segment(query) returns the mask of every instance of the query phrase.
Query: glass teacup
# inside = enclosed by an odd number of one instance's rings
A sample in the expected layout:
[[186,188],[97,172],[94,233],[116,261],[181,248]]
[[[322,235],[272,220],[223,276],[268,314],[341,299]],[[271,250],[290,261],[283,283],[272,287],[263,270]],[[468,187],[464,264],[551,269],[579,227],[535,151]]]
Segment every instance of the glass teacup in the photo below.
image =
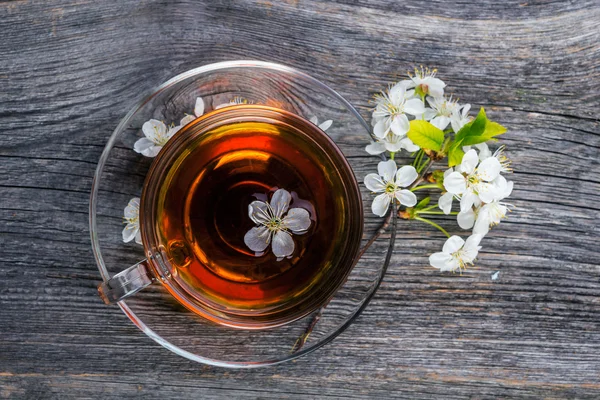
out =
[[[363,204],[355,173],[364,165],[350,157],[371,141],[368,125],[345,99],[321,82],[294,69],[275,64],[250,61],[236,61],[209,65],[181,74],[162,85],[127,114],[109,140],[96,171],[90,206],[90,227],[94,254],[104,282],[99,289],[105,302],[117,302],[129,318],[150,337],[176,353],[199,362],[232,367],[252,367],[286,361],[322,346],[343,331],[362,311],[374,293],[384,273],[384,263],[361,263],[359,250],[363,227]],[[138,224],[126,211],[127,229],[138,227],[142,246],[121,242],[123,208],[135,197],[140,197]],[[143,138],[149,125],[159,133],[173,133],[167,141],[152,143]],[[133,238],[135,231],[127,231],[128,240]]]

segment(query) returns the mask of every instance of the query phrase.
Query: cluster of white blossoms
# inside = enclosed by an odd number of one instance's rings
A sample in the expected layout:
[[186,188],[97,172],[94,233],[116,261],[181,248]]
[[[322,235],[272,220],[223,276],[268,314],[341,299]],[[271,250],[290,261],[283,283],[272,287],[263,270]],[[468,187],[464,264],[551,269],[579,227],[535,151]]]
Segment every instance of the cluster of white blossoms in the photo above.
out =
[[[409,79],[398,82],[376,97],[372,120],[374,142],[365,147],[367,152],[374,155],[389,153],[389,160],[380,162],[377,174],[368,174],[364,181],[366,187],[376,195],[372,204],[372,212],[381,217],[387,215],[390,203],[395,201],[402,208],[397,215],[404,219],[412,219],[424,222],[437,228],[448,237],[442,251],[431,255],[429,259],[431,265],[443,271],[461,271],[473,263],[480,249],[480,242],[490,229],[504,219],[512,206],[504,201],[512,192],[513,184],[501,174],[513,171],[501,145],[493,155],[485,142],[496,141],[496,136],[505,132],[506,128],[488,119],[482,107],[476,118],[469,116],[471,104],[461,104],[453,98],[444,95],[446,84],[436,76],[436,71],[420,68]],[[457,236],[450,236],[445,229],[428,218],[435,214],[456,215],[459,228],[472,230],[472,235],[465,240]],[[442,191],[437,205],[429,206],[430,195],[419,201],[414,192],[425,189]],[[412,153],[412,164],[398,168],[394,159],[395,153],[402,150]],[[446,158],[450,169],[444,170],[432,170],[433,164]],[[458,200],[460,211],[452,212],[453,199]]]

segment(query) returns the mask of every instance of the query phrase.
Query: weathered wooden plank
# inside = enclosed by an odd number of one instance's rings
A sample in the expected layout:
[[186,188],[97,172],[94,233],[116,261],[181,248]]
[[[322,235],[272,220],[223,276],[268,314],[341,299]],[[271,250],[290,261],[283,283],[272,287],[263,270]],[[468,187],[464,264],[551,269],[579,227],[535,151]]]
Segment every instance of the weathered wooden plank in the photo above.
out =
[[[599,393],[600,305],[599,260],[600,136],[598,109],[600,102],[600,8],[596,1],[480,2],[475,5],[457,1],[353,2],[197,2],[189,1],[36,2],[22,1],[0,3],[0,118],[3,128],[0,157],[0,398],[359,398],[504,397],[597,398]],[[292,363],[257,371],[230,371],[198,365],[171,354],[141,334],[116,307],[105,307],[95,294],[98,280],[87,235],[87,210],[91,177],[107,137],[128,108],[145,92],[172,75],[203,63],[240,58],[254,58],[291,64],[326,81],[369,116],[369,97],[416,63],[436,67],[461,100],[485,106],[490,116],[510,128],[504,139],[515,165],[513,202],[519,209],[485,240],[478,267],[460,277],[440,274],[427,266],[426,254],[441,246],[443,236],[417,223],[404,223],[389,272],[377,296],[364,315],[348,331],[322,350]],[[350,150],[359,176],[370,172],[377,162],[357,147]],[[379,220],[369,215],[366,226],[373,231]]]

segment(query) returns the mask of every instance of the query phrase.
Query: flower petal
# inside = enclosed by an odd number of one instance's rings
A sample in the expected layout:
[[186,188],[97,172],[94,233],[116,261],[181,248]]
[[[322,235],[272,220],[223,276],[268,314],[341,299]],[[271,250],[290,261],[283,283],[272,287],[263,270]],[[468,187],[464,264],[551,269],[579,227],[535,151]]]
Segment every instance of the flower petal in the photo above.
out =
[[[401,141],[395,142],[397,141],[390,141],[386,140],[385,143],[385,149],[388,151],[392,152],[396,152],[400,151],[403,147],[401,143]],[[399,138],[398,137],[392,133],[391,135],[388,135],[388,137],[391,136],[395,139]]]
[[127,219],[136,218],[140,217],[139,216],[140,198],[135,197],[131,199],[130,200],[124,210],[124,217]]
[[293,208],[288,211],[287,215],[283,219],[283,223],[286,228],[291,230],[293,233],[298,234],[304,233],[310,227],[311,223],[310,214],[306,209],[300,208]]
[[332,125],[333,121],[332,120],[329,120],[325,121],[318,126],[321,130],[325,131]]
[[[423,116],[426,121],[429,121],[437,116],[437,111],[433,109],[429,108],[425,108]],[[428,100],[432,98],[428,97]]]
[[463,229],[471,229],[473,226],[475,222],[475,213],[472,208],[468,210],[463,212],[462,210],[457,216],[457,221],[459,226]]
[[403,205],[407,206],[408,207],[412,207],[416,205],[417,203],[417,198],[415,194],[408,190],[404,189],[395,192],[395,196],[398,201]]
[[383,192],[385,189],[386,185],[378,174],[373,173],[366,175],[364,181],[365,185],[370,191],[375,192]]
[[429,259],[430,265],[441,270],[445,270],[451,265],[451,261],[452,259],[451,255],[444,252],[438,252],[429,256]]
[[450,122],[450,118],[449,118],[445,116],[439,116],[434,118],[429,122],[436,127],[441,130],[445,130],[448,125]]
[[416,98],[415,99],[411,99],[406,101],[404,107],[404,112],[405,112],[412,115],[420,115],[424,113],[425,111],[425,107],[423,103],[420,99]]
[[395,116],[392,120],[390,127],[393,133],[398,136],[405,136],[409,130],[410,127],[408,119],[404,113],[399,115]]
[[203,99],[201,97],[197,97],[195,104],[194,113],[197,117],[199,117],[204,114],[205,107]]
[[310,118],[310,122],[314,124],[314,125],[318,125],[318,120],[317,116],[313,116]]
[[271,240],[271,233],[264,225],[259,227],[255,227],[251,229],[245,234],[244,238],[244,242],[252,251],[257,252],[261,252],[265,250],[268,246]]
[[477,185],[477,191],[478,195],[482,202],[486,203],[490,203],[495,200],[499,197],[500,191],[496,186],[491,183],[481,183]]
[[195,120],[197,118],[193,115],[191,115],[187,114],[187,115],[183,117],[180,121],[180,126],[182,127]]
[[480,144],[475,144],[475,146],[479,151],[479,159],[482,161],[492,156],[492,154],[487,144],[485,143],[478,143]]
[[399,82],[389,89],[389,97],[392,102],[392,103],[397,104],[401,102],[405,97],[407,85],[402,83],[403,82]]
[[262,201],[256,200],[249,204],[248,209],[248,213],[253,222],[257,224],[264,224],[268,222],[271,218],[270,211],[268,205]]
[[440,196],[440,197],[438,201],[438,206],[447,216],[451,211],[451,209],[454,196],[451,192],[447,192]]
[[476,201],[477,201],[478,197],[476,194],[469,190],[467,192],[462,195],[460,202],[460,206],[461,212],[465,212],[472,208]]
[[479,244],[483,236],[478,234],[474,234],[468,237],[463,248],[462,259],[466,262],[472,262],[476,258],[481,247]]
[[383,118],[385,119],[380,119],[375,125],[373,129],[374,135],[379,138],[382,139],[386,136],[389,130],[389,119],[387,118]]
[[290,234],[284,231],[277,231],[274,236],[273,240],[272,247],[273,252],[276,257],[281,258],[290,256],[294,252],[295,246],[294,242]]
[[372,212],[379,217],[383,217],[387,212],[389,205],[391,201],[391,198],[386,192],[375,197],[372,204]]
[[155,157],[159,153],[163,146],[157,146],[150,140],[146,138],[142,138],[135,142],[134,147],[134,151],[143,155],[147,157]]
[[454,253],[462,248],[465,243],[463,239],[458,236],[454,235],[447,239],[443,247],[442,251],[445,253],[450,254]]
[[374,142],[368,145],[367,145],[365,149],[369,154],[373,155],[377,155],[382,153],[386,151],[386,144],[384,143],[378,142]]
[[453,194],[457,194],[458,195],[463,193],[466,189],[466,179],[461,173],[454,171],[444,178],[444,186],[447,191]]
[[403,188],[407,187],[411,184],[417,179],[418,175],[416,169],[412,166],[407,165],[402,167],[397,171],[395,181],[396,185]]
[[156,143],[159,136],[164,136],[167,132],[167,128],[165,124],[161,121],[153,119],[146,121],[142,126],[142,130],[145,136],[153,142]]
[[476,151],[473,149],[467,151],[463,157],[460,167],[460,172],[468,174],[472,174],[476,167],[479,162],[479,158]]
[[481,179],[485,181],[490,182],[497,178],[499,175],[502,167],[499,161],[496,157],[489,157],[480,163],[477,169],[477,176]]
[[382,177],[384,182],[393,182],[397,169],[397,166],[394,160],[389,160],[385,161],[379,162],[378,167],[378,174]]
[[479,212],[473,228],[473,234],[478,234],[484,236],[489,232],[490,228],[490,222],[489,213],[485,205]]
[[135,242],[138,244],[143,245],[141,233],[142,232],[138,230],[138,231],[135,237]]
[[401,139],[399,143],[401,147],[405,149],[409,152],[414,152],[420,150],[420,147],[412,142],[412,140],[407,137],[402,139]]
[[132,241],[135,238],[139,231],[139,225],[137,224],[132,224],[128,223],[122,232],[122,238],[125,243]]
[[291,200],[291,196],[289,192],[284,189],[278,189],[273,195],[271,199],[270,203],[273,213],[276,218],[280,218],[288,210]]
[[437,78],[430,77],[426,79],[426,83],[428,86],[428,94],[429,94],[434,97],[439,97],[443,96],[444,90],[443,90],[446,85],[443,81]]

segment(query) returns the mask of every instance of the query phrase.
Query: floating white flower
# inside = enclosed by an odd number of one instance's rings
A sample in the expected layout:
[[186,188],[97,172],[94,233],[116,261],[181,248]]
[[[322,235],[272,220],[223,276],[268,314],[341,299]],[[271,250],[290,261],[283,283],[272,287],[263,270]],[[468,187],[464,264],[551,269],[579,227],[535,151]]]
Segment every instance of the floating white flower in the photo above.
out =
[[466,242],[458,236],[452,236],[446,241],[441,252],[435,253],[429,257],[429,261],[432,266],[439,269],[443,272],[446,271],[453,271],[465,269],[469,264],[472,265],[481,247],[479,244],[482,238],[481,235],[474,234],[467,238]]
[[423,103],[420,99],[414,97],[414,90],[407,91],[404,83],[398,83],[390,88],[387,92],[383,92],[376,97],[376,106],[372,116],[375,123],[373,131],[376,137],[382,139],[386,137],[391,130],[396,135],[403,137],[409,130],[409,121],[406,114],[418,116],[424,113],[425,109]]
[[194,111],[194,115],[186,114],[186,115],[180,122],[180,126],[182,127],[193,121],[197,118],[203,115],[205,110],[205,105],[203,100],[201,97],[197,97],[195,104]]
[[293,254],[295,246],[292,236],[289,232],[297,235],[306,233],[311,224],[310,215],[308,211],[302,208],[296,208],[288,209],[292,198],[289,192],[284,189],[278,189],[272,196],[270,203],[256,200],[251,203],[248,207],[249,216],[257,226],[249,230],[244,237],[245,244],[254,252],[261,253],[271,244],[274,255],[280,260]]
[[367,145],[365,149],[369,154],[376,155],[383,153],[386,151],[393,152],[397,152],[403,149],[407,150],[409,152],[413,152],[417,151],[421,148],[416,145],[407,137],[403,137],[393,134],[391,131],[386,137],[376,142],[372,142],[371,144]]
[[315,116],[314,116],[310,118],[310,122],[318,126],[321,130],[325,131],[332,125],[333,121],[331,120],[327,120],[319,124],[318,118]]
[[366,176],[364,182],[366,187],[370,190],[376,193],[383,193],[375,197],[372,204],[372,209],[373,213],[381,217],[385,215],[388,209],[390,203],[394,198],[403,205],[410,207],[416,205],[417,199],[414,193],[408,190],[404,189],[410,185],[417,179],[418,174],[413,166],[404,166],[398,169],[394,160],[387,161],[383,161],[378,164],[378,174],[373,173]]
[[458,170],[451,173],[444,179],[444,186],[447,191],[455,195],[461,195],[461,211],[468,211],[478,199],[485,203],[496,200],[500,193],[499,187],[492,183],[500,174],[501,166],[497,158],[491,157],[480,162],[476,151],[472,148],[463,157],[461,164],[457,168]]
[[450,118],[450,120],[453,131],[457,133],[462,127],[471,121],[471,119],[468,114],[471,107],[470,104],[465,104],[464,106],[454,109]]
[[416,67],[414,71],[415,76],[410,76],[410,80],[403,81],[408,88],[415,87],[420,93],[434,97],[442,97],[444,93],[444,89],[446,85],[443,81],[435,77],[437,70],[426,68],[421,67],[420,71]]
[[439,129],[444,131],[451,122],[452,115],[460,107],[457,101],[443,97],[432,97],[428,96],[427,101],[431,108],[426,108],[424,114],[424,119],[428,121]]
[[141,235],[139,224],[139,214],[140,198],[132,198],[127,205],[124,210],[124,222],[126,223],[126,227],[123,229],[122,234],[123,241],[127,243],[135,239],[135,243],[142,244]]

